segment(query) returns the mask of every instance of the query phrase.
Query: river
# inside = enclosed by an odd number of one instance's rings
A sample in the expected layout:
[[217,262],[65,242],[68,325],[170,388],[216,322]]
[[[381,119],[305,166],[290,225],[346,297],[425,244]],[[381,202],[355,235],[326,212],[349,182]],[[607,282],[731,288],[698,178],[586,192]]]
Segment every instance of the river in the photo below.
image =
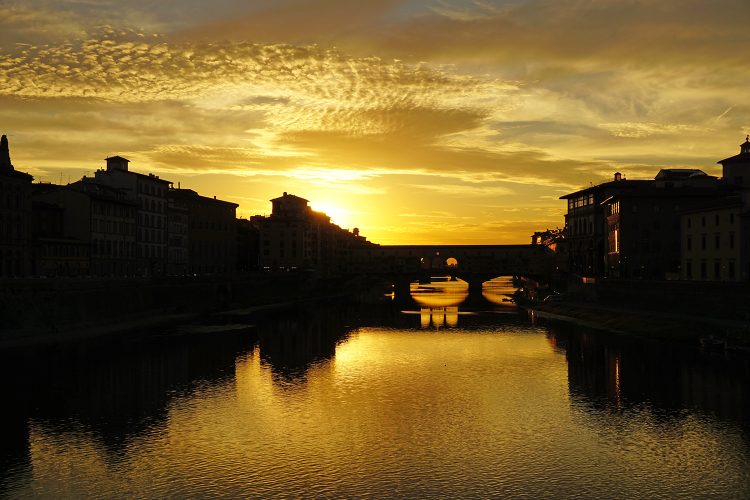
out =
[[222,321],[224,325],[185,325],[1,354],[4,404],[0,464],[0,494],[9,497],[257,497],[451,497],[608,498],[701,497],[734,498],[750,496],[750,360],[681,345],[612,336],[570,326],[535,323],[508,302],[509,282],[498,279],[486,285],[484,297],[469,297],[461,282],[446,281],[414,288],[411,303],[384,302],[309,306]]

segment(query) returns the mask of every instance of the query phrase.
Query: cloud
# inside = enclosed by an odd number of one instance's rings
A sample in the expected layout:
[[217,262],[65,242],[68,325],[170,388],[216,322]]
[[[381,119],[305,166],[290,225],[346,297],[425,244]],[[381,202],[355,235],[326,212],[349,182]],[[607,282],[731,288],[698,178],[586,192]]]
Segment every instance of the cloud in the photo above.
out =
[[695,125],[679,124],[638,123],[608,123],[599,125],[608,130],[615,136],[629,138],[640,138],[653,135],[666,134],[671,134],[688,131],[693,132],[699,132],[703,130],[701,127]]
[[348,0],[297,0],[267,3],[246,13],[236,12],[226,18],[215,20],[177,32],[172,36],[179,40],[251,40],[261,43],[312,43],[331,42],[342,37],[357,37],[361,33],[387,20],[388,14],[405,2],[401,0],[359,0],[355,2]]

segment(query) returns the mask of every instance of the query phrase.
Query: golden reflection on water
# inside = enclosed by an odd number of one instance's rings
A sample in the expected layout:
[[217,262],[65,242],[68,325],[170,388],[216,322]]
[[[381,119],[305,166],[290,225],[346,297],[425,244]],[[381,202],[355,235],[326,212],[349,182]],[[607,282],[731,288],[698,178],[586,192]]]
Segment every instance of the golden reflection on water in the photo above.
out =
[[[258,348],[237,360],[233,380],[204,386],[172,400],[166,422],[135,438],[114,453],[101,447],[95,436],[85,433],[55,433],[36,422],[30,438],[35,487],[18,495],[52,493],[56,496],[77,496],[82,492],[98,491],[103,496],[201,496],[220,493],[230,496],[416,496],[433,495],[466,496],[548,494],[567,496],[587,491],[623,496],[632,491],[657,496],[672,492],[690,492],[697,481],[704,491],[743,484],[736,468],[744,463],[734,451],[744,448],[741,434],[699,417],[663,420],[644,410],[624,414],[595,409],[569,395],[568,367],[565,356],[553,348],[542,333],[526,328],[508,331],[452,331],[450,335],[427,336],[406,330],[362,328],[337,347],[333,359],[316,362],[296,378],[274,378],[273,367],[262,361]],[[619,385],[619,365],[617,361],[615,382]],[[716,457],[725,457],[718,468]]]
[[448,277],[433,278],[432,283],[424,284],[412,283],[410,292],[412,297],[419,305],[431,308],[444,308],[450,306],[457,306],[463,302],[469,296],[468,283],[462,280],[450,281]]
[[512,277],[508,276],[501,277],[498,277],[484,283],[482,293],[484,298],[491,303],[498,305],[514,308],[515,306],[513,295],[516,290],[512,282]]
[[[459,306],[469,293],[464,282],[442,282],[412,288],[420,309],[421,327],[452,326],[444,335],[425,335],[417,329],[373,326],[361,327],[318,351],[328,354],[280,377],[278,363],[257,345],[234,360],[234,374],[224,379],[200,383],[170,399],[165,417],[115,445],[103,445],[99,435],[75,426],[62,431],[42,421],[30,422],[29,446],[32,480],[12,491],[12,496],[193,497],[211,496],[402,497],[449,496],[616,497],[735,496],[750,489],[750,470],[746,439],[740,427],[688,409],[664,412],[647,404],[627,405],[628,373],[632,387],[639,373],[619,351],[603,348],[593,335],[556,336],[547,329],[513,321],[481,324],[473,329],[459,326]],[[484,291],[505,301],[508,281],[499,280]],[[290,341],[291,321],[287,328],[272,331]],[[298,349],[296,345],[273,346],[281,351]]]

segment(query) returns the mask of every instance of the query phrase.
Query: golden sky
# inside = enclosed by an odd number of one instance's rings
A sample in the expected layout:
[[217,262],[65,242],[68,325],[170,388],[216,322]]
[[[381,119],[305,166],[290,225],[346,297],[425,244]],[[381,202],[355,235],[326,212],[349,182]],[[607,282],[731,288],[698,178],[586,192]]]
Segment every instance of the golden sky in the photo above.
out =
[[527,243],[533,230],[563,226],[564,204],[558,196],[621,172],[629,178],[652,178],[661,167],[692,167],[719,175],[716,161],[735,154],[750,129],[750,2],[746,0],[229,0],[21,0],[0,0],[0,132],[8,134],[14,166],[44,181],[73,181],[104,166],[103,158],[117,153],[130,159],[132,170],[153,173],[204,194],[240,203],[239,216],[269,213],[269,200],[287,191],[310,200],[313,208],[327,212],[342,228],[360,227],[363,235],[378,243]]

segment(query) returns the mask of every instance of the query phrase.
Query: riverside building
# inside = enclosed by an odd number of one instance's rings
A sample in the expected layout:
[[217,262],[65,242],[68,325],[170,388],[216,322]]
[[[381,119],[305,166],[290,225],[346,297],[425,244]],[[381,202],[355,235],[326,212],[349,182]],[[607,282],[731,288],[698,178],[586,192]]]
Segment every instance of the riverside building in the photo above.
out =
[[96,171],[95,180],[99,183],[119,189],[124,192],[127,199],[135,202],[137,206],[136,222],[137,226],[136,235],[136,274],[143,276],[162,275],[166,273],[167,261],[167,237],[168,233],[167,218],[168,201],[167,196],[170,182],[162,179],[153,174],[143,174],[131,171],[128,166],[129,160],[119,156],[113,156],[106,159],[106,169]]
[[235,272],[237,264],[237,240],[236,211],[238,204],[218,199],[202,196],[191,189],[169,189],[167,195],[175,208],[182,207],[187,215],[187,236],[185,243],[188,249],[187,256],[187,271],[191,274],[222,274]]
[[33,177],[29,174],[15,170],[11,162],[9,151],[9,143],[5,134],[0,139],[0,277],[11,277],[24,276],[29,273],[31,266],[32,212],[31,193]]

